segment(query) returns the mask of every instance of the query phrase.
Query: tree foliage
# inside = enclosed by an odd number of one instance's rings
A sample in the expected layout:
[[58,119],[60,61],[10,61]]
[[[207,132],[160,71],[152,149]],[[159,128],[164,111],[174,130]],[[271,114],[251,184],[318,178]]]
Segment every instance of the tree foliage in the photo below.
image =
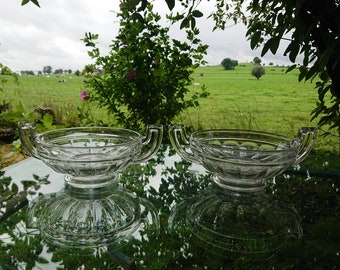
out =
[[44,66],[43,69],[43,73],[46,74],[51,74],[52,72],[52,67],[50,66]]
[[117,37],[112,41],[111,50],[108,55],[102,56],[95,43],[99,36],[87,32],[84,41],[90,48],[89,55],[94,59],[93,70],[98,71],[88,75],[88,85],[92,92],[91,97],[113,114],[118,124],[134,129],[140,129],[143,125],[153,123],[168,126],[174,118],[187,108],[198,106],[198,99],[208,95],[203,86],[198,92],[189,92],[188,87],[192,82],[191,76],[197,66],[205,63],[203,58],[206,53],[207,45],[202,45],[197,36],[199,32],[196,28],[187,30],[187,42],[183,42],[170,38],[168,34],[169,29],[161,26],[159,22],[162,17],[153,11],[153,6],[148,3],[144,10],[144,6],[131,6],[128,1],[121,3],[121,10],[117,15],[120,19],[120,29]]
[[12,72],[10,68],[6,66],[5,66],[0,63],[0,75],[12,75]]
[[265,74],[265,70],[263,66],[259,65],[255,65],[252,70],[251,73],[251,75],[256,77],[257,80]]
[[255,64],[260,65],[262,61],[259,57],[254,57],[253,62]]
[[238,61],[236,60],[234,60],[230,58],[226,58],[222,60],[221,64],[225,70],[232,70],[238,65]]

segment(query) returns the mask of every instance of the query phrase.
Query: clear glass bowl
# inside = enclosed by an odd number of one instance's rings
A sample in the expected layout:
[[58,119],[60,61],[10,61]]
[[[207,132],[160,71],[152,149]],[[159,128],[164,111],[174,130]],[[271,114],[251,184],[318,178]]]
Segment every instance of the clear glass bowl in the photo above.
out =
[[88,188],[94,188],[108,185],[117,178],[117,173],[133,163],[140,163],[146,161],[150,158],[158,151],[162,138],[162,126],[150,125],[147,128],[147,136],[145,137],[134,131],[126,129],[109,127],[85,127],[60,129],[48,131],[41,134],[37,133],[35,125],[31,123],[19,123],[19,133],[22,144],[31,155],[41,160],[54,170],[65,175],[65,181],[74,186]]
[[265,186],[265,180],[280,174],[292,165],[300,163],[309,153],[315,141],[317,132],[316,128],[303,128],[299,129],[298,136],[294,138],[289,138],[285,136],[276,134],[259,131],[227,129],[203,130],[195,132],[188,136],[183,125],[174,125],[169,130],[170,139],[173,146],[181,157],[185,160],[199,164],[209,171],[213,173],[213,182],[219,186],[228,190],[238,192],[253,192],[262,190]]

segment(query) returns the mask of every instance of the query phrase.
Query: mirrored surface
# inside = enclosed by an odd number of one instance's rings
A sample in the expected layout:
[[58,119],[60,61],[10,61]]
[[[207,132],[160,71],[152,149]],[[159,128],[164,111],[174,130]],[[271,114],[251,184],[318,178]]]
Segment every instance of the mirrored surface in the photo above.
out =
[[[284,174],[268,181],[265,194],[249,202],[232,202],[215,190],[211,183],[209,174],[201,166],[192,164],[179,158],[171,147],[163,145],[157,155],[146,163],[131,166],[120,176],[118,189],[140,203],[141,215],[145,218],[157,218],[159,222],[157,226],[135,226],[133,232],[109,245],[100,246],[96,248],[84,246],[81,250],[65,245],[65,249],[48,240],[41,231],[33,226],[27,213],[37,199],[52,196],[58,196],[65,190],[63,175],[54,172],[37,159],[30,158],[5,169],[0,178],[1,182],[0,265],[2,269],[288,269],[335,269],[339,264],[340,259],[339,234],[340,220],[339,213],[340,205],[339,188],[340,182],[339,159],[316,156],[312,156],[299,165],[288,169]],[[231,229],[239,233],[241,242],[226,238]],[[262,213],[250,211],[255,203],[263,207]],[[233,217],[224,215],[230,207],[235,210]],[[154,216],[144,210],[152,207]],[[241,253],[237,248],[242,245]]]

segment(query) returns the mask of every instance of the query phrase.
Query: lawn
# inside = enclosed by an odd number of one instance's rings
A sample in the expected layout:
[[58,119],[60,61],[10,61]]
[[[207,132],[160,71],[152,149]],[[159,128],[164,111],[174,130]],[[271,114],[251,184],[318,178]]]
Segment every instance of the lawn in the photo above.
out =
[[[314,87],[314,83],[306,82],[298,82],[298,71],[287,72],[285,67],[265,66],[266,73],[258,80],[250,74],[253,64],[239,64],[234,70],[223,70],[222,66],[199,67],[193,75],[193,83],[189,91],[198,91],[203,84],[211,94],[208,98],[200,100],[200,106],[188,110],[178,117],[175,122],[191,126],[195,129],[222,128],[241,128],[261,130],[283,134],[291,137],[296,135],[298,128],[302,126],[316,126],[318,121],[310,122],[311,114],[317,100],[317,93]],[[84,77],[77,77],[73,75],[64,75],[64,77],[53,75],[48,76],[28,76],[19,78],[19,84],[15,84],[11,78],[2,88],[4,89],[0,101],[5,100],[12,104],[12,110],[21,101],[27,114],[39,107],[51,107],[62,121],[72,125],[77,123],[77,118],[85,105],[81,99],[81,93],[84,89]],[[316,151],[339,153],[339,146],[337,137],[319,138],[315,147]],[[91,105],[92,120],[96,121],[101,120],[114,126],[114,119],[109,118],[103,110]],[[60,82],[63,78],[67,82]]]
[[[317,94],[311,82],[305,83],[297,81],[297,73],[285,73],[286,68],[278,67],[266,67],[266,74],[258,80],[254,77],[250,75],[252,65],[243,65],[231,71],[224,70],[220,67],[202,67],[197,71],[204,76],[195,76],[195,82],[206,86],[211,95],[205,100],[200,101],[201,106],[190,111],[189,117],[194,124],[200,125],[204,128],[220,127],[243,128],[257,129],[293,135],[300,126],[308,126],[315,123],[310,123],[310,114],[317,100]],[[186,122],[186,117],[182,120]]]

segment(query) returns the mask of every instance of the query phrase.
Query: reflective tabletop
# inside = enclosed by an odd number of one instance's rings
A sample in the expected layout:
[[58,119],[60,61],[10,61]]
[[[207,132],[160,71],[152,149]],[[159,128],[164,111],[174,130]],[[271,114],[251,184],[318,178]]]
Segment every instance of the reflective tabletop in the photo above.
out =
[[[121,173],[118,184],[112,187],[112,191],[121,194],[121,199],[127,196],[141,205],[139,214],[140,224],[109,245],[88,246],[79,242],[72,245],[73,238],[61,245],[42,234],[39,225],[35,227],[29,214],[38,200],[45,200],[49,202],[50,197],[66,196],[68,188],[64,185],[64,176],[55,172],[38,159],[29,158],[2,170],[0,176],[0,269],[337,269],[340,264],[340,157],[311,156],[299,165],[290,168],[280,176],[268,180],[265,193],[253,198],[239,198],[221,194],[212,186],[209,173],[200,166],[182,160],[170,146],[162,145],[157,155],[146,163],[131,166]],[[52,212],[59,206],[51,207],[47,204],[43,205]],[[93,197],[90,202],[102,200]]]

